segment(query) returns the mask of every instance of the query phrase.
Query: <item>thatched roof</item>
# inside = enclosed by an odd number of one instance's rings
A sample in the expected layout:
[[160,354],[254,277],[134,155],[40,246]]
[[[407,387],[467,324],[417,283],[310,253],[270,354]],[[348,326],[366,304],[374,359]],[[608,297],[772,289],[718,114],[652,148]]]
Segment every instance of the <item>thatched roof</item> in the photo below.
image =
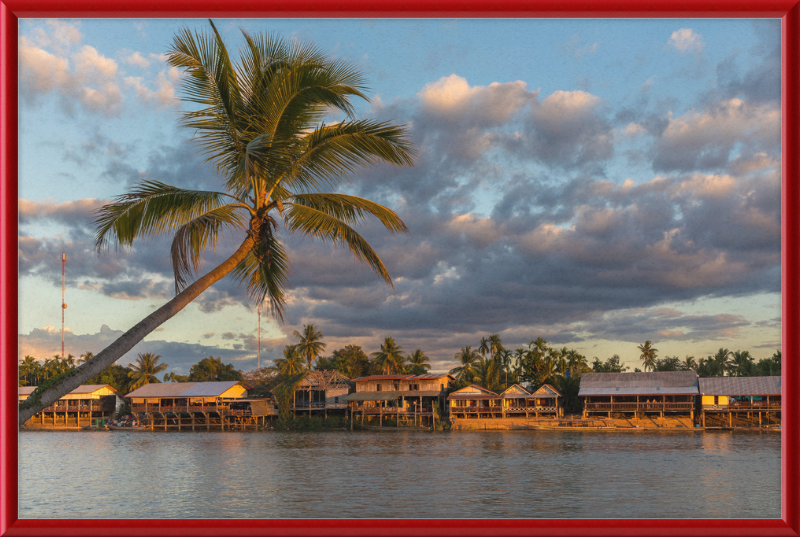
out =
[[351,380],[337,371],[333,370],[307,370],[301,374],[301,378],[296,384],[295,388],[325,388],[340,385],[351,385]]
[[699,378],[699,393],[703,395],[756,396],[769,395],[781,395],[782,380],[782,376],[768,376],[764,377],[721,377]]
[[604,395],[694,395],[698,394],[698,378],[695,372],[691,371],[659,372],[616,373],[585,373],[581,376],[579,396]]

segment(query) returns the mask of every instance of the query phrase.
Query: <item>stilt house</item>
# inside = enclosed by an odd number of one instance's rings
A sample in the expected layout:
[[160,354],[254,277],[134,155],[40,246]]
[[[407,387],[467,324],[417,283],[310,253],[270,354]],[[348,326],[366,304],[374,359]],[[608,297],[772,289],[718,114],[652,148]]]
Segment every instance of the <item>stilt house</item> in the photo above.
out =
[[368,417],[377,417],[380,426],[384,417],[395,419],[398,424],[402,421],[418,424],[433,425],[434,416],[444,411],[445,397],[456,379],[448,374],[439,374],[428,373],[420,375],[401,374],[397,375],[375,375],[354,379],[355,392],[346,397],[353,415],[361,414],[362,423]]
[[[131,411],[141,423],[154,429],[166,430],[199,429],[209,430],[213,428],[220,430],[244,427],[245,421],[252,422],[258,418],[262,419],[271,414],[271,408],[267,405],[252,405],[251,400],[249,409],[241,405],[231,408],[233,402],[244,403],[247,399],[247,391],[239,381],[221,381],[215,382],[163,383],[150,383],[130,393],[125,398],[130,401]],[[239,418],[250,418],[246,421]]]
[[480,386],[473,384],[452,392],[448,397],[450,415],[454,418],[491,418],[503,416],[503,396]]
[[781,422],[781,393],[781,376],[768,376],[766,377],[715,377],[699,379],[699,392],[701,396],[699,407],[702,426],[710,428],[725,427],[760,427],[779,426]]
[[[35,415],[24,425],[28,427],[50,428],[81,427],[91,425],[96,419],[110,419],[114,417],[117,410],[123,401],[122,396],[119,392],[109,385],[82,385],[77,388]],[[36,386],[27,386],[18,388],[18,398],[19,402],[25,401],[36,388]]]
[[549,384],[545,384],[533,393],[531,393],[518,384],[514,384],[501,393],[502,401],[502,417],[508,417],[559,418],[563,416],[562,397],[561,393]]
[[579,397],[583,398],[584,404],[583,418],[593,416],[622,417],[631,417],[658,416],[663,418],[666,414],[677,416],[684,415],[694,419],[695,398],[699,395],[697,374],[693,371],[676,371],[671,372],[601,373],[584,373],[580,380]]
[[299,381],[295,384],[294,389],[292,408],[293,413],[303,412],[307,411],[310,416],[314,411],[323,412],[327,416],[328,411],[337,411],[346,412],[347,404],[346,397],[354,385],[348,378],[337,371],[331,370],[316,371],[311,370],[303,373]]

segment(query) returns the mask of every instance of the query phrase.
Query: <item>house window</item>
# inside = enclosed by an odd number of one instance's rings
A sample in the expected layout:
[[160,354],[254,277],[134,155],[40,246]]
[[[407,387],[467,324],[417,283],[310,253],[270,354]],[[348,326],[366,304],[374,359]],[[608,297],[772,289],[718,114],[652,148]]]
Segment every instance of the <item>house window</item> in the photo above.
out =
[[714,405],[718,405],[719,403],[719,396],[714,396]]
[[339,403],[339,397],[337,396],[335,397],[334,398],[334,403],[337,404]]
[[409,390],[412,391],[419,391],[419,384],[410,384],[409,386]]
[[377,391],[382,391],[382,387],[381,384],[377,384],[376,392]]

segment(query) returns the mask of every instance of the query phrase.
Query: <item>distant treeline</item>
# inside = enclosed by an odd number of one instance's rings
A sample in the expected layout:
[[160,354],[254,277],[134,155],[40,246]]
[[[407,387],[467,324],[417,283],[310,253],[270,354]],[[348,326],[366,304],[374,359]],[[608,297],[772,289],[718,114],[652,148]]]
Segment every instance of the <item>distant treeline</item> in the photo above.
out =
[[[380,374],[423,374],[431,369],[430,360],[423,350],[417,349],[406,354],[393,337],[386,337],[379,350],[368,355],[359,345],[348,345],[323,356],[326,345],[321,332],[312,325],[305,325],[302,332],[294,331],[297,343],[284,346],[283,357],[273,361],[273,365],[244,373],[210,355],[192,366],[188,375],[168,373],[163,376],[163,382],[244,381],[252,396],[266,396],[272,388],[286,379],[309,369],[338,371],[349,378]],[[476,347],[464,346],[453,356],[458,365],[448,372],[455,377],[457,388],[475,383],[498,393],[517,382],[534,390],[548,383],[562,392],[567,413],[581,410],[578,395],[581,374],[589,372],[624,372],[630,370],[616,354],[604,361],[594,357],[592,362],[574,349],[552,347],[541,337],[513,350],[506,348],[497,333],[482,338]],[[748,351],[731,351],[721,347],[715,354],[703,358],[668,356],[658,359],[658,351],[650,340],[637,346],[644,371],[670,371],[693,370],[701,377],[726,376],[766,376],[781,375],[781,350],[776,350],[772,356],[756,361]],[[169,364],[159,363],[160,355],[146,353],[138,355],[136,363],[127,366],[113,365],[87,383],[92,384],[109,384],[125,395],[148,382],[162,382],[156,375],[167,368]],[[91,358],[93,353],[85,353],[77,361],[70,355],[63,360],[58,356],[40,362],[29,356],[20,361],[19,386],[35,385],[62,373]]]

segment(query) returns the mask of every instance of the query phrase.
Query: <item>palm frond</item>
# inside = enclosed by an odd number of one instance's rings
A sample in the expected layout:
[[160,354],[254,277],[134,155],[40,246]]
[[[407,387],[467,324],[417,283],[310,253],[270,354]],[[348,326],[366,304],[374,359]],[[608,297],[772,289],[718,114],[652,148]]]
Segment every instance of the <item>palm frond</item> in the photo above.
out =
[[197,139],[202,151],[208,155],[207,160],[216,162],[218,170],[223,172],[236,162],[244,148],[239,131],[241,119],[239,115],[242,99],[236,71],[231,63],[227,50],[212,22],[213,36],[198,32],[194,34],[187,29],[181,30],[174,38],[167,61],[170,65],[184,69],[188,76],[183,80],[182,89],[184,100],[206,106],[206,108],[183,113],[182,124],[201,132],[202,136]]
[[272,315],[283,320],[283,311],[286,301],[284,291],[288,284],[288,277],[291,271],[290,263],[283,246],[275,233],[272,238],[270,263],[265,263],[260,261],[252,250],[243,261],[233,269],[232,274],[235,280],[241,284],[245,284],[246,291],[252,303],[260,303],[267,297]]
[[146,181],[133,188],[130,192],[117,197],[115,202],[105,205],[96,211],[95,226],[97,230],[94,248],[101,249],[110,242],[123,246],[131,246],[134,240],[141,237],[150,237],[174,230],[211,211],[223,206],[225,201],[236,198],[224,193],[182,189],[154,181]]
[[285,202],[285,206],[300,205],[318,210],[342,221],[351,226],[360,223],[368,214],[376,217],[384,226],[388,230],[393,233],[400,232],[407,232],[408,228],[395,212],[388,208],[375,202],[355,196],[336,193],[307,193],[292,196]]
[[330,125],[322,125],[301,139],[302,149],[295,165],[286,177],[278,176],[275,182],[284,181],[290,189],[307,191],[316,189],[325,184],[337,187],[352,174],[374,164],[384,162],[400,166],[412,166],[416,153],[404,127],[368,120],[359,120]]
[[345,223],[338,219],[317,209],[297,204],[292,204],[283,213],[286,229],[290,232],[299,233],[337,246],[346,247],[361,262],[366,264],[392,287],[392,280],[385,266],[377,254],[363,237]]
[[233,231],[238,228],[244,228],[247,222],[245,217],[232,205],[226,205],[211,210],[201,215],[180,227],[176,232],[171,247],[171,259],[174,273],[176,294],[183,290],[199,269],[201,260],[205,251],[209,250],[213,251],[216,247],[220,229],[224,226]]

